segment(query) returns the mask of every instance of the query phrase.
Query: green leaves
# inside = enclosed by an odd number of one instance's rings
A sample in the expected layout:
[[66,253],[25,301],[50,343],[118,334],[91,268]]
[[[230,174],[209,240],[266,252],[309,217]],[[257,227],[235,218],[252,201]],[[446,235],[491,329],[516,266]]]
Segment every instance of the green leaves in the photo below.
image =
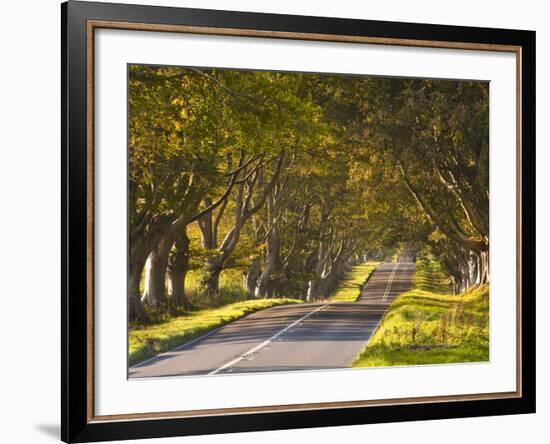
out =
[[[129,215],[131,232],[138,238],[154,230],[154,221],[190,220],[209,203],[222,199],[224,204],[212,212],[218,242],[235,226],[236,214],[248,192],[249,208],[261,207],[245,224],[226,266],[245,270],[252,260],[265,253],[265,239],[276,224],[280,235],[281,261],[288,276],[303,280],[312,274],[320,251],[396,250],[406,245],[420,250],[428,247],[447,259],[441,261],[450,268],[462,262],[458,258],[469,254],[475,243],[481,249],[488,247],[488,84],[484,82],[363,77],[350,75],[248,71],[208,68],[129,65],[128,74]],[[191,263],[197,266],[207,255],[200,249],[197,234],[193,241]],[[284,163],[265,200],[262,195],[274,174],[278,159],[284,151]],[[241,161],[251,163],[237,176],[233,173]]]

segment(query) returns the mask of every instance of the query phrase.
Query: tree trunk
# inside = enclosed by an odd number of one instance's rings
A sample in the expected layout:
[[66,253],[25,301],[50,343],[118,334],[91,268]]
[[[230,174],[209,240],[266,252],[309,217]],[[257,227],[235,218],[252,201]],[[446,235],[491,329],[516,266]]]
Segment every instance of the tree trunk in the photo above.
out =
[[316,262],[314,266],[314,272],[312,278],[309,280],[308,285],[306,300],[309,302],[316,300],[319,296],[320,283],[326,267],[327,255],[327,249],[326,245],[322,242],[320,242],[318,250],[316,253]]
[[137,243],[131,247],[129,254],[128,285],[128,293],[129,315],[130,320],[137,320],[142,311],[141,296],[140,286],[142,273],[147,259],[147,252],[143,245]]
[[219,278],[223,267],[223,263],[218,256],[214,257],[211,257],[207,259],[205,268],[204,273],[201,279],[201,286],[205,295],[213,300],[217,300],[219,296]]
[[327,275],[323,277],[319,285],[319,297],[325,297],[329,295],[331,291],[334,287],[338,279],[337,265],[334,265],[331,271]]
[[158,307],[166,301],[166,278],[169,254],[173,244],[172,240],[170,236],[165,236],[160,242],[150,255],[148,261],[146,281],[146,286],[144,294],[144,298],[147,303],[155,307]]
[[129,313],[130,319],[137,319],[142,310],[142,303],[143,299],[140,288],[141,277],[151,252],[155,245],[159,242],[167,228],[174,219],[170,216],[159,216],[149,223],[148,228],[135,231],[130,231],[129,240],[129,250],[128,291]]
[[308,302],[317,300],[321,297],[326,296],[330,293],[331,288],[333,287],[336,282],[336,272],[331,270],[327,275],[320,277],[314,277],[310,280],[308,284],[307,299]]
[[307,301],[313,301],[329,294],[331,289],[335,285],[337,278],[336,264],[334,264],[328,272],[324,272],[320,274],[315,274],[309,282],[308,284],[307,297],[306,296]]
[[307,302],[311,302],[317,299],[318,297],[319,291],[319,281],[318,281],[315,276],[313,279],[309,280],[308,285],[307,293],[306,296],[306,300]]
[[481,263],[481,277],[480,282],[481,284],[485,284],[489,282],[489,252],[487,251],[483,251],[480,253]]
[[351,267],[350,263],[347,261],[343,261],[339,262],[336,268],[337,272],[336,278],[339,280],[340,279],[341,279],[350,271]]
[[245,276],[245,285],[249,295],[254,295],[255,293],[257,283],[261,272],[260,268],[261,258],[260,256],[256,256],[252,261],[247,272]]
[[275,225],[266,241],[266,262],[265,267],[260,276],[255,292],[256,297],[266,297],[269,281],[272,274],[280,264],[280,238],[278,229]]
[[141,300],[141,296],[140,287],[141,277],[145,261],[143,261],[141,265],[129,263],[128,290],[129,314],[130,320],[137,320],[142,311]]
[[188,270],[190,254],[189,251],[190,240],[185,231],[182,234],[181,238],[176,241],[175,246],[170,257],[168,271],[169,284],[171,289],[171,297],[176,306],[186,308],[190,306],[190,303],[185,294],[185,282],[186,274]]

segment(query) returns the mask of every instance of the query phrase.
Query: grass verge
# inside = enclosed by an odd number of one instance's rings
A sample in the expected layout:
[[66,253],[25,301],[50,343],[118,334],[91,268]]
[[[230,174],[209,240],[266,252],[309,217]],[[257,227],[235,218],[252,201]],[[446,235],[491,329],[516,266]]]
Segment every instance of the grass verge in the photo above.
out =
[[438,261],[432,261],[422,258],[418,260],[417,259],[415,277],[415,288],[420,290],[440,294],[447,294],[452,291],[450,279],[444,272]]
[[352,367],[364,367],[471,362],[483,362],[489,360],[489,285],[480,287],[460,295],[439,294],[432,289],[448,289],[447,285],[443,285],[440,274],[432,264],[424,266],[419,262],[415,289],[401,295],[395,299],[370,341],[354,363]]
[[331,301],[346,301],[353,302],[361,295],[361,291],[364,284],[368,279],[379,263],[380,262],[368,262],[362,264],[356,265],[348,272],[336,289],[334,293],[330,298]]
[[129,365],[131,366],[163,352],[167,351],[193,339],[208,331],[257,311],[275,306],[286,304],[301,303],[302,301],[295,299],[282,298],[278,299],[257,299],[239,302],[216,308],[191,311],[186,314],[174,318],[168,321],[153,325],[137,327],[129,331]]
[[233,268],[222,270],[219,280],[219,291],[214,300],[210,299],[203,294],[200,280],[201,278],[201,270],[192,270],[187,274],[185,282],[186,289],[186,293],[192,304],[198,306],[220,306],[251,299],[250,295],[244,285],[242,270]]

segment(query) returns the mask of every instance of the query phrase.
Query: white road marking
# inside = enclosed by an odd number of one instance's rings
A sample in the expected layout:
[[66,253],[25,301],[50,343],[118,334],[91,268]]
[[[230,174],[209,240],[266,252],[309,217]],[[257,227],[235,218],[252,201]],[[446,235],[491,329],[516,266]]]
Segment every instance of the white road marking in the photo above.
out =
[[[171,353],[183,350],[196,343],[197,342],[201,341],[223,329],[233,322],[237,322],[245,319],[259,312],[253,312],[249,314],[235,320],[229,323],[224,324],[218,327],[199,336],[192,340],[167,351],[159,354],[140,362],[133,365],[129,367],[128,371],[138,368],[152,361],[156,360],[160,357],[170,355]],[[270,310],[268,309],[277,307],[278,306],[274,306],[263,310]]]
[[386,287],[385,292],[382,299],[382,302],[386,302],[386,301],[388,297],[391,286],[392,283],[395,276],[395,273],[398,267],[399,263],[400,262],[396,262],[395,266],[393,267],[392,272],[390,275],[387,286]]
[[319,307],[303,316],[275,334],[275,335],[236,358],[207,374],[210,375],[214,375],[220,372],[245,359],[251,355],[264,347],[294,326],[308,318],[310,316],[331,305],[330,303]]
[[152,361],[156,360],[160,357],[165,355],[169,355],[174,352],[182,350],[195,343],[206,338],[207,337],[215,333],[228,325],[225,324],[200,336],[190,341],[176,347],[165,352],[159,354],[140,362],[133,365],[129,367],[129,371],[140,367]]
[[[159,357],[169,355],[174,352],[180,351],[210,336],[226,327],[229,324],[224,324],[192,340],[167,351],[159,354],[140,362],[133,365],[129,367],[129,371],[140,367],[150,362],[158,359]],[[244,319],[250,315],[248,315],[233,321],[235,322]],[[255,312],[250,314],[257,313]]]

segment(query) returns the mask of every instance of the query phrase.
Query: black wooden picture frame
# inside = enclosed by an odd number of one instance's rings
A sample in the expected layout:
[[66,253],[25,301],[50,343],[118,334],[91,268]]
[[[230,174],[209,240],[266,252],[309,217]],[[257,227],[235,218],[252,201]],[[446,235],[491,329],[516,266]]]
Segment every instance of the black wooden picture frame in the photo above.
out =
[[[70,1],[61,5],[62,39],[62,175],[61,179],[62,191],[62,390],[61,435],[64,442],[82,442],[299,428],[530,413],[535,412],[535,32],[527,31],[357,20],[131,5]],[[384,403],[340,404],[290,408],[241,409],[223,414],[219,412],[190,415],[142,415],[135,417],[98,418],[93,415],[93,209],[93,135],[90,78],[93,74],[93,52],[88,43],[95,27],[117,27],[117,22],[124,29],[153,29],[176,33],[178,27],[232,30],[234,35],[263,35],[281,38],[304,38],[313,40],[368,41],[373,43],[450,48],[493,49],[506,46],[518,56],[518,166],[518,256],[517,260],[519,305],[518,310],[518,393],[495,396],[432,398],[423,400],[392,400]]]

